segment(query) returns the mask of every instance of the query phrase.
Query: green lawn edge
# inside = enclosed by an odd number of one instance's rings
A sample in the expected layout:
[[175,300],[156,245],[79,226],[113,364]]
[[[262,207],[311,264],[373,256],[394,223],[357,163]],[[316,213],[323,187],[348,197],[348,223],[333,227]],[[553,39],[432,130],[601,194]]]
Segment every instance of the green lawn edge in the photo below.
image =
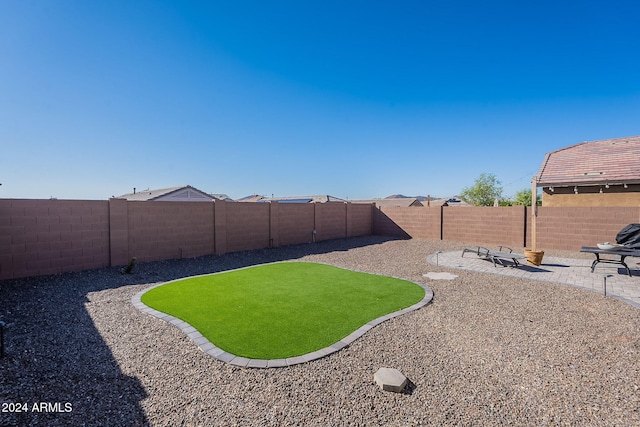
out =
[[161,285],[146,291],[139,300],[147,306],[187,322],[215,346],[234,355],[254,359],[281,359],[303,355],[334,344],[370,321],[408,307],[422,300],[426,290],[418,284],[402,279],[350,270],[325,264],[305,262],[278,262],[178,280]]

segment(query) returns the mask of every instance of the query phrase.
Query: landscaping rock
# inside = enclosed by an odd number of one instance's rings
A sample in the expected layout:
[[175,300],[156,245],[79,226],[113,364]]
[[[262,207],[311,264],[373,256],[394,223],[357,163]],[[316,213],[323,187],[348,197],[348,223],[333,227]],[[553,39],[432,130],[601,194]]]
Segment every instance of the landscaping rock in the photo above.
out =
[[[30,412],[0,412],[0,426],[154,426],[207,425],[306,426],[378,425],[393,426],[482,426],[505,425],[640,426],[640,313],[636,307],[593,291],[541,281],[426,264],[424,255],[467,248],[470,243],[418,239],[396,240],[374,236],[179,260],[137,263],[132,274],[121,274],[116,267],[43,277],[0,281],[0,320],[6,322],[4,358],[0,358],[0,403],[28,403]],[[343,349],[315,361],[284,367],[284,359],[267,362],[278,369],[252,369],[221,362],[208,354],[221,355],[224,350],[211,348],[205,353],[189,336],[168,322],[143,313],[131,303],[132,297],[156,284],[180,278],[281,260],[322,262],[346,268],[422,282],[426,271],[442,269],[459,275],[455,282],[428,281],[437,298],[425,308],[383,322]],[[403,394],[382,392],[370,380],[379,367],[398,367],[411,379]],[[547,256],[593,260],[591,255],[578,252],[547,252]],[[55,410],[40,413],[32,410],[38,401]],[[495,268],[489,263],[488,272],[518,269]],[[602,277],[594,273],[593,283],[602,284]]]
[[405,388],[408,383],[408,379],[398,370],[394,368],[386,368],[382,367],[374,375],[374,379],[377,384],[385,391],[390,391],[398,393],[402,392]]

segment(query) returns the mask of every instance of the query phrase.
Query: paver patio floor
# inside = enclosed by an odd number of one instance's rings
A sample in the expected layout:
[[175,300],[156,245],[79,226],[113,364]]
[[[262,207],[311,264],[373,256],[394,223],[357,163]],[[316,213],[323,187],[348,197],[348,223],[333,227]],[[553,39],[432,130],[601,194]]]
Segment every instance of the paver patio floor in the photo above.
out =
[[534,280],[558,283],[585,289],[604,294],[604,285],[606,276],[606,294],[623,300],[640,309],[640,271],[637,263],[639,258],[627,258],[627,264],[631,270],[632,276],[628,276],[625,269],[619,265],[601,263],[596,266],[595,271],[591,272],[592,259],[579,259],[544,256],[542,265],[536,266],[525,261],[518,267],[512,267],[510,262],[505,262],[506,267],[500,266],[494,266],[490,260],[479,257],[472,253],[467,253],[462,258],[462,251],[442,252],[429,255],[427,259],[431,264],[445,267],[505,275]]

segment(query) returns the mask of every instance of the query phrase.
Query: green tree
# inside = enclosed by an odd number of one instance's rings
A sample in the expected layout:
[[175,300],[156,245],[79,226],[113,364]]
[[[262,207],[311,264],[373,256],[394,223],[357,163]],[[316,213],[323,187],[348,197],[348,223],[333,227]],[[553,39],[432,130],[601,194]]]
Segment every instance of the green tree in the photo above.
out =
[[[518,191],[514,196],[512,201],[513,205],[520,205],[531,206],[531,190],[526,188],[525,188]],[[536,201],[537,205],[541,205],[541,198],[540,194],[536,194]]]
[[475,180],[475,184],[473,186],[464,188],[460,194],[462,200],[470,204],[477,206],[493,206],[495,199],[501,200],[503,188],[500,186],[501,182],[497,180],[496,176],[493,174],[481,173],[479,177]]

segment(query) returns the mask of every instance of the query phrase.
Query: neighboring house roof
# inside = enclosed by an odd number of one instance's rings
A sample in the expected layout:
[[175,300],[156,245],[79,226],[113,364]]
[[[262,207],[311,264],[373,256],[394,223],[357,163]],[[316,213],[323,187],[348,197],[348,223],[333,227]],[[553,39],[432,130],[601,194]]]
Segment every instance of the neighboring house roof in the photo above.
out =
[[303,196],[275,197],[270,197],[272,198],[257,195],[253,195],[236,200],[239,202],[268,202],[275,201],[281,203],[307,203],[318,202],[322,203],[331,202],[345,202],[347,201],[333,196],[327,195]]
[[322,203],[331,202],[346,202],[346,200],[338,198],[333,196],[327,195],[316,195],[312,196],[300,196],[286,197],[264,198],[258,202],[263,202],[276,201],[280,203],[309,203],[318,202]]
[[256,202],[265,198],[265,196],[258,195],[254,194],[255,195],[246,196],[242,198],[235,200],[238,202]]
[[[393,194],[395,195],[391,195],[384,198],[386,199],[390,199],[407,198],[414,198],[421,202],[425,202],[431,196],[419,196],[419,195],[414,197],[410,196],[406,196],[401,194]],[[432,199],[434,199],[433,196]]]
[[432,199],[429,204],[432,206],[459,206],[464,207],[473,206],[468,203],[463,201],[457,195],[452,197],[446,198]]
[[134,193],[125,194],[118,197],[131,201],[211,201],[215,199],[210,195],[189,185],[182,185],[173,187],[151,190],[134,191]]
[[595,185],[605,183],[632,183],[640,182],[640,136],[585,142],[560,149],[546,154],[538,173],[538,186],[587,185]]
[[386,198],[382,199],[362,200],[353,200],[352,203],[358,203],[365,204],[375,203],[377,207],[421,207],[425,205],[416,198],[414,197],[402,197],[398,198]]
[[208,194],[211,196],[215,199],[216,199],[229,202],[233,202],[235,200],[231,199],[227,194],[220,193],[222,194]]

